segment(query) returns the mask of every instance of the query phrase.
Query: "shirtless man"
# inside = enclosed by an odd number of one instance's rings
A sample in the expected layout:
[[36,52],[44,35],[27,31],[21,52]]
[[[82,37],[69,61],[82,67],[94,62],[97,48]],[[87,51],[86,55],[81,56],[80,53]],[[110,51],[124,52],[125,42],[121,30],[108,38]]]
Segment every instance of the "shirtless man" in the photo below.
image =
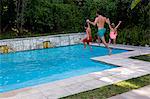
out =
[[97,11],[96,16],[98,17],[96,17],[94,22],[92,22],[88,19],[87,18],[87,22],[95,26],[96,24],[98,28],[98,36],[102,41],[102,43],[106,46],[104,47],[108,48],[109,52],[109,55],[111,55],[111,50],[105,40],[104,33],[105,35],[106,29],[104,27],[105,23],[108,23],[109,25],[108,21],[109,20],[105,17],[101,15],[100,16],[100,11]]

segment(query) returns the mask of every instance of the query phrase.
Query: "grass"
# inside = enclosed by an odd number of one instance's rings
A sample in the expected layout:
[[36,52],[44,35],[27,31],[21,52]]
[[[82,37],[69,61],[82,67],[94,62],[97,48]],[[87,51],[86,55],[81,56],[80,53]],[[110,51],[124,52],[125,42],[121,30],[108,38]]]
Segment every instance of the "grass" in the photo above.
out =
[[[123,81],[121,81],[121,82],[106,86],[102,87],[92,90],[84,92],[69,96],[61,98],[62,99],[105,99],[116,95],[119,94],[130,91],[130,90],[137,89],[150,84],[150,74],[136,78],[131,79]],[[142,60],[150,62],[150,54],[145,54],[147,55],[143,55],[132,57],[129,58]]]
[[140,77],[127,80],[123,81],[110,85],[102,87],[92,90],[84,92],[69,96],[61,98],[62,99],[105,99],[113,96],[119,94],[130,91],[131,90],[140,88],[150,84],[150,74],[146,75]]
[[137,59],[150,62],[150,54],[145,54],[147,55],[143,55],[131,57],[129,58],[136,59]]

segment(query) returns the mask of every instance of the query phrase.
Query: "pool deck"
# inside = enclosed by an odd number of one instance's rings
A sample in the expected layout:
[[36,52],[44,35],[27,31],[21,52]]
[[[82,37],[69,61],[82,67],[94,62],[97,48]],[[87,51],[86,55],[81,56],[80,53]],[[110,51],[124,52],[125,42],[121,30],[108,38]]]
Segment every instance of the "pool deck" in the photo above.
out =
[[[122,53],[111,55],[109,57],[109,55],[91,58],[93,60],[115,65],[120,66],[120,67],[112,69],[101,71],[103,72],[95,72],[84,75],[74,77],[66,79],[53,82],[49,83],[42,84],[34,86],[24,88],[8,92],[2,93],[0,95],[0,99],[57,99],[61,97],[63,97],[74,94],[90,90],[104,86],[108,85],[125,80],[137,77],[148,74],[150,74],[150,63],[145,61],[137,60],[128,58],[128,57],[146,54],[150,54],[150,47],[141,47],[125,45],[114,45],[116,46],[110,45],[113,48],[117,48],[121,49],[132,50],[132,51]],[[98,46],[97,44],[93,44],[93,45],[97,45]],[[102,44],[99,46],[103,46]]]

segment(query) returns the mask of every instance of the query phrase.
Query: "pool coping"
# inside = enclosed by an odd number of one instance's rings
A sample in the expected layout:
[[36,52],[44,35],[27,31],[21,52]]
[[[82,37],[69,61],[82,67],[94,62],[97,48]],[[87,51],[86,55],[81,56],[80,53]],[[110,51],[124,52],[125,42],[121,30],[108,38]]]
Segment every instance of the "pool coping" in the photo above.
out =
[[[130,59],[129,57],[134,56],[146,54],[150,54],[150,47],[140,47],[136,46],[124,45],[116,44],[118,45],[110,45],[110,47],[120,49],[130,50],[129,52],[125,52],[109,56],[109,55],[97,57],[90,58],[93,60],[103,62],[105,63],[115,65],[120,67],[106,70],[99,72],[95,72],[83,75],[70,78],[53,82],[42,84],[24,88],[3,93],[0,93],[0,99],[58,99],[58,98],[67,96],[90,90],[97,88],[115,83],[121,81],[137,77],[148,74],[150,74],[150,66],[149,62],[134,59]],[[94,43],[91,45],[99,46],[99,45],[95,43]],[[103,46],[102,43],[100,46]]]

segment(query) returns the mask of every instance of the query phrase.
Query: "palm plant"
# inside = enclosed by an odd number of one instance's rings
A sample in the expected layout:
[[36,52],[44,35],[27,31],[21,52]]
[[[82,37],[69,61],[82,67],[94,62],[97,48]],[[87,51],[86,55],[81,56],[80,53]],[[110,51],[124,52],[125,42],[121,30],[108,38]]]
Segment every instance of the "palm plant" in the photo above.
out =
[[133,0],[131,4],[131,10],[135,8],[137,4],[138,4],[143,0]]

